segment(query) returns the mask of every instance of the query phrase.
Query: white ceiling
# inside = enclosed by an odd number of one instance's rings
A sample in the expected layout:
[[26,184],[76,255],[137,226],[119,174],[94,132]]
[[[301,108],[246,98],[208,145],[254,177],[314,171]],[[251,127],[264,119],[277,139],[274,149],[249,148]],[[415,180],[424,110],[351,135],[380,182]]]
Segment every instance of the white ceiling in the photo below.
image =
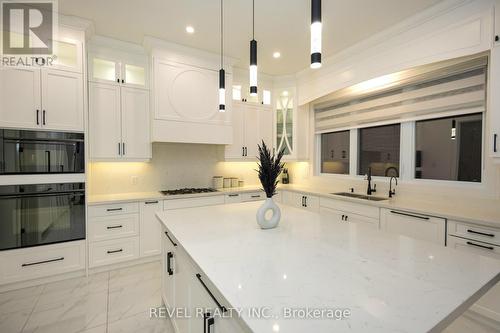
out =
[[[97,34],[135,43],[142,44],[143,36],[147,35],[218,53],[220,49],[220,0],[59,0],[59,12],[84,18],[94,21]],[[310,0],[255,0],[256,22],[255,38],[259,45],[258,62],[260,71],[273,75],[280,75],[294,73],[307,67],[309,63],[309,44]],[[330,56],[441,1],[442,0],[323,0],[323,56]],[[238,67],[246,68],[249,58],[249,42],[251,38],[251,0],[227,0],[223,2],[225,7],[225,31],[226,55],[239,59]],[[186,25],[192,25],[197,31],[192,35],[185,33]],[[274,59],[271,54],[275,51],[281,51],[281,59]]]

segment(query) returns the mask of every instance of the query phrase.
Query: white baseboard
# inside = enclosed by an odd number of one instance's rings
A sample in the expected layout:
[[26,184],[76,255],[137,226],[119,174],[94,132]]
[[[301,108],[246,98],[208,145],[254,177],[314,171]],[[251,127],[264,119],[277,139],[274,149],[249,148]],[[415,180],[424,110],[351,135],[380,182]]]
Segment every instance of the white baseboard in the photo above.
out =
[[156,261],[160,261],[161,257],[161,255],[156,255],[154,256],[146,257],[128,261],[126,261],[114,264],[96,267],[94,268],[89,268],[89,275],[112,270],[143,264]]

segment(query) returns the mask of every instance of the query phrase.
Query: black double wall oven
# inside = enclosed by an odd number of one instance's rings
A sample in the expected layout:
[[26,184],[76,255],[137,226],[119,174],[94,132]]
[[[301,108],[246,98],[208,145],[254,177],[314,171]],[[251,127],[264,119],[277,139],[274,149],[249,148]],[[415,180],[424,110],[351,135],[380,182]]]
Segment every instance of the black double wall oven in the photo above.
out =
[[[84,135],[80,133],[29,131],[5,129],[0,129],[0,176],[15,175],[16,185],[0,185],[0,251],[30,247],[85,239],[85,184],[82,176],[82,182],[59,182],[57,175],[78,174],[84,175],[85,170]],[[24,175],[39,175],[37,184],[25,184]],[[50,183],[45,183],[45,175],[56,175],[50,177]]]

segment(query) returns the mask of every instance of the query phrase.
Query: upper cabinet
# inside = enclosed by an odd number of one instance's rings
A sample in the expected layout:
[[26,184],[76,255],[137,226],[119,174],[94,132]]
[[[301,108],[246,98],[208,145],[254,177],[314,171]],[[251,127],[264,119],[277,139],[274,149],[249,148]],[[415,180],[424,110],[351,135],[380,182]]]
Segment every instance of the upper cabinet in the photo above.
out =
[[109,49],[93,45],[89,60],[89,117],[90,155],[92,160],[145,160],[151,158],[150,117],[150,96],[148,80],[148,60],[145,54],[141,56],[133,52],[129,54],[122,50]]
[[73,39],[65,38],[61,38],[58,40],[53,41],[54,59],[53,63],[51,68],[56,69],[81,73],[83,72],[83,46],[82,42]]
[[500,1],[497,0],[495,4],[495,25],[494,40],[496,46],[500,45]]
[[233,117],[232,121],[233,127],[233,144],[225,146],[225,159],[250,160],[256,160],[258,153],[258,146],[263,140],[272,149],[272,137],[273,115],[272,108],[256,104],[252,104],[243,102],[235,102],[233,105]]
[[309,113],[308,107],[297,107],[296,89],[292,87],[284,89],[275,89],[275,116],[274,120],[275,126],[275,136],[274,145],[277,151],[284,150],[284,160],[290,161],[307,159],[307,134],[309,123]]

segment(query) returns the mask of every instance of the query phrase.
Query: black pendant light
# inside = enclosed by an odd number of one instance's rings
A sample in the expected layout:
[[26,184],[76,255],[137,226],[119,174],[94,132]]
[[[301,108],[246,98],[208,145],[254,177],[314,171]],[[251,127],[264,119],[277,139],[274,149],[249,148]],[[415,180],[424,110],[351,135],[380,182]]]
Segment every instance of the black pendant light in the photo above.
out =
[[256,96],[257,94],[257,56],[257,42],[254,37],[255,31],[255,0],[252,0],[252,14],[253,18],[252,27],[252,39],[250,42],[250,65],[249,70],[250,92],[250,96]]
[[321,0],[311,0],[311,59],[311,63],[310,67],[314,69],[321,67],[322,35],[321,9]]
[[223,0],[221,0],[221,25],[220,23],[221,31],[221,68],[219,72],[219,112],[225,112],[225,72],[223,64]]

